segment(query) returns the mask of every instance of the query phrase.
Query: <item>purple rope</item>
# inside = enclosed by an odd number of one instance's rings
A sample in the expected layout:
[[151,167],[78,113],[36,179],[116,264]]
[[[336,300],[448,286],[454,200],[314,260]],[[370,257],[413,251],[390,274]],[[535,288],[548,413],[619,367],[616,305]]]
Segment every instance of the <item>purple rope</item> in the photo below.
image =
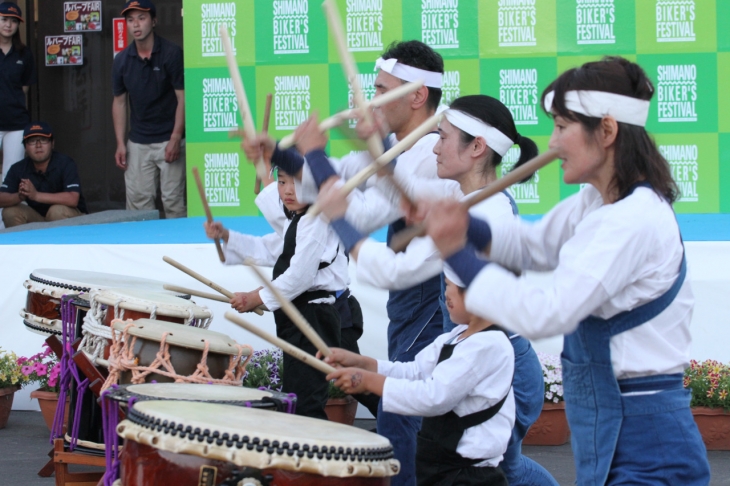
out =
[[71,345],[73,338],[76,316],[76,309],[71,301],[71,297],[64,295],[61,300],[62,334],[62,341],[63,351],[60,362],[59,400],[54,417],[54,421],[51,431],[50,441],[52,445],[55,438],[63,437],[63,425],[66,400],[70,392],[70,385],[74,366],[72,366],[72,355],[73,351]]
[[287,405],[287,413],[290,414],[294,414],[296,410],[296,398],[297,400],[296,394],[292,393],[287,394],[288,399],[284,399],[284,401]]
[[[119,456],[119,442],[116,431],[119,420],[119,405],[107,396],[112,390],[108,389],[102,392],[101,400],[102,418],[102,428],[104,437],[105,449],[106,469],[103,478],[103,482],[104,486],[113,486],[113,484],[119,476],[120,463]],[[117,385],[112,385],[112,389],[118,389]],[[133,403],[134,398],[130,398],[129,403]]]

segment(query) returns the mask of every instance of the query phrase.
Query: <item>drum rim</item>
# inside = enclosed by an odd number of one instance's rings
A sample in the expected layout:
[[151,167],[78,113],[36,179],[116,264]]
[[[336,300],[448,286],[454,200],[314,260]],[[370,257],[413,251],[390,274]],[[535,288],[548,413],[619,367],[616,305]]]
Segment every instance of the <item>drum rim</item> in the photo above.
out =
[[[58,270],[63,271],[82,272],[102,275],[122,277],[138,279],[142,286],[143,282],[150,283],[159,284],[160,287],[159,292],[172,292],[167,295],[173,295],[188,300],[191,298],[190,294],[168,291],[163,288],[166,282],[128,275],[116,274],[110,274],[103,272],[96,272],[84,270],[58,269],[43,268],[33,270],[29,275],[29,280],[26,280],[26,288],[29,287],[28,282],[30,281],[52,287],[79,292],[89,292],[93,290],[100,290],[95,287],[82,286],[55,281],[34,275],[34,272],[50,271],[54,271]],[[105,288],[115,288],[113,287],[102,287]],[[125,288],[135,288],[134,286]]]
[[[163,321],[148,319],[136,319],[132,324],[127,331],[131,336],[157,343],[161,342],[163,330],[156,337],[150,337],[147,335],[142,335],[140,326],[155,327],[161,328],[169,326],[172,331],[180,330],[184,333],[191,334],[198,334],[202,337],[206,334],[220,338],[224,338],[219,342],[213,342],[208,339],[209,347],[209,352],[234,356],[238,354],[238,343],[231,337],[223,333],[206,329]],[[189,342],[182,342],[174,332],[169,334],[166,339],[166,343],[188,348],[202,351],[206,345],[203,339]],[[130,321],[117,320],[112,322],[112,328],[116,331],[123,332],[128,325]],[[250,348],[243,346],[242,357],[248,356],[251,352]]]
[[[273,401],[265,401],[259,398],[232,400],[221,399],[211,400],[172,397],[162,397],[142,394],[129,390],[130,387],[136,387],[153,384],[149,383],[136,384],[132,383],[128,384],[119,385],[115,388],[110,388],[105,396],[114,401],[122,403],[126,403],[131,398],[137,398],[138,401],[174,401],[193,402],[223,404],[237,406],[247,406],[248,403],[256,404],[249,407],[263,409],[276,408],[276,403]],[[265,390],[270,395],[262,398],[279,399],[291,399],[287,394],[273,390]],[[160,385],[171,388],[180,385],[194,385],[202,387],[208,387],[216,385],[196,384],[164,383],[158,383],[154,385]],[[251,389],[247,387],[236,386],[228,388],[241,389]],[[251,390],[264,391],[264,390],[253,389]]]
[[[117,434],[128,440],[132,440],[161,450],[230,462],[237,465],[263,469],[272,467],[287,470],[319,474],[324,476],[351,477],[355,476],[380,477],[396,475],[399,469],[399,462],[395,459],[392,446],[386,438],[373,434],[383,446],[358,446],[355,440],[373,433],[321,420],[323,426],[352,428],[358,432],[351,445],[344,443],[341,437],[328,445],[327,439],[313,438],[310,446],[304,437],[269,439],[256,436],[255,430],[247,434],[241,430],[216,430],[218,423],[201,430],[205,425],[198,420],[187,426],[180,421],[191,417],[175,417],[166,401],[145,401],[131,409],[117,428]],[[229,405],[205,404],[207,416],[216,417],[226,409],[237,414],[260,414],[255,409],[235,410]],[[303,417],[286,415],[297,420],[316,420]],[[164,410],[154,410],[161,406]]]
[[[37,322],[30,322],[30,320],[24,317],[23,319],[23,323],[28,330],[32,332],[43,332],[44,335],[62,336],[62,330],[51,327],[46,326],[41,323]],[[34,316],[31,314],[25,313],[29,316]],[[45,327],[39,327],[38,324],[39,324]]]
[[151,300],[148,305],[141,299],[134,298],[137,301],[128,301],[111,298],[110,293],[116,292],[123,297],[124,291],[133,290],[137,290],[133,287],[112,287],[96,290],[97,294],[93,298],[100,303],[112,307],[118,304],[120,308],[127,310],[138,312],[152,313],[153,309],[159,315],[170,317],[186,319],[190,317],[188,310],[192,311],[193,318],[198,319],[207,319],[213,316],[209,308],[195,304],[193,301],[184,299],[175,295],[151,291],[146,294],[178,298],[185,304],[178,306],[165,302],[160,302],[155,305]]

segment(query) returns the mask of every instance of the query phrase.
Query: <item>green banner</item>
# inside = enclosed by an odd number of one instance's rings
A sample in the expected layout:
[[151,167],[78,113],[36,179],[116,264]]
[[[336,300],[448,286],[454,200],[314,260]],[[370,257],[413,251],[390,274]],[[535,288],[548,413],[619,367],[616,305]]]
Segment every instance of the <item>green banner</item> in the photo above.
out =
[[[336,0],[344,26],[345,43],[356,61],[359,81],[368,100],[375,96],[375,61],[392,41],[414,39],[424,41],[443,56],[445,63],[442,106],[463,95],[485,93],[500,99],[512,111],[519,134],[535,139],[542,151],[547,148],[554,124],[539,106],[542,92],[561,72],[607,55],[621,55],[642,65],[655,86],[647,128],[669,162],[682,196],[675,206],[678,213],[730,213],[730,90],[724,89],[730,74],[730,0]],[[221,25],[227,24],[257,129],[263,121],[266,95],[271,92],[273,101],[269,132],[278,138],[290,133],[316,109],[321,119],[353,106],[353,92],[343,73],[338,52],[319,0],[183,0],[188,168],[199,167],[215,215],[258,215],[253,193],[254,170],[228,132],[242,123],[218,32]],[[534,179],[511,190],[523,214],[543,214],[559,201],[580,190],[580,185],[565,185],[558,162],[541,170]],[[362,143],[353,139],[355,124],[351,121],[331,131],[328,149],[335,158],[366,149]],[[189,215],[203,215],[194,185],[188,184]],[[520,157],[516,146],[504,158],[501,171],[508,170]]]

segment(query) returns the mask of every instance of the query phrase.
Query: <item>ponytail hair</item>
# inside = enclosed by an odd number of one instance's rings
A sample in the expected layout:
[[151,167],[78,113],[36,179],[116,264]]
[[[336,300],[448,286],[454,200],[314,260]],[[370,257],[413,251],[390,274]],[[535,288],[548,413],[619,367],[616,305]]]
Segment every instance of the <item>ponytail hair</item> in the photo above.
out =
[[[449,108],[461,111],[497,129],[517,144],[520,149],[520,157],[514,166],[513,170],[538,155],[538,147],[532,139],[521,136],[517,131],[512,114],[504,104],[495,98],[485,95],[469,95],[460,97],[452,101]],[[502,162],[502,156],[491,149],[491,155],[488,159],[483,169],[483,173],[493,170]],[[460,129],[462,144],[467,145],[476,138]],[[528,181],[533,176],[530,176],[520,182]]]
[[[544,108],[546,94],[554,91],[551,116],[558,115],[568,120],[581,123],[586,133],[592,134],[600,127],[601,118],[591,117],[568,110],[565,103],[565,92],[576,90],[603,91],[648,101],[653,97],[654,87],[644,70],[637,64],[620,57],[607,56],[600,61],[585,63],[581,67],[571,69],[563,73],[544,90],[542,97],[542,104]],[[671,203],[677,200],[679,193],[678,187],[672,177],[669,165],[644,127],[618,122],[618,131],[614,144],[614,174],[610,187],[617,192],[619,200],[627,196],[632,187],[639,181],[647,181],[656,193]]]

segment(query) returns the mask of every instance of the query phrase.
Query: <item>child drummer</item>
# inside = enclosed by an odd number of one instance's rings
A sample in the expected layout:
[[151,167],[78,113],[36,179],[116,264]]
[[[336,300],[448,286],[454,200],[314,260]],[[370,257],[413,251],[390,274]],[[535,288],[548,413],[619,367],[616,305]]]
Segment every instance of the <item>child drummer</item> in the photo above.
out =
[[[240,264],[250,258],[256,265],[273,266],[273,284],[285,298],[291,301],[328,346],[340,346],[340,316],[334,305],[336,292],[347,288],[348,280],[347,259],[336,235],[321,218],[306,216],[308,206],[298,202],[295,194],[293,178],[279,169],[276,183],[268,185],[256,198],[256,204],[276,232],[260,237],[243,234],[224,228],[220,222],[205,223],[206,235],[213,239],[222,239],[227,265]],[[328,396],[328,382],[324,380],[320,372],[285,354],[283,362],[282,391],[297,394],[297,414],[323,419],[327,419],[324,409]],[[316,352],[315,347],[280,308],[280,304],[268,289],[259,288],[249,292],[237,293],[231,301],[231,306],[240,312],[249,312],[261,305],[274,312],[278,337],[312,354]]]
[[445,297],[452,322],[462,324],[442,335],[416,355],[413,362],[393,362],[366,357],[337,348],[332,349],[333,354],[324,360],[341,368],[326,377],[348,394],[368,392],[382,396],[383,409],[388,412],[425,417],[418,439],[416,461],[418,486],[444,486],[453,484],[457,477],[460,485],[507,485],[507,480],[498,466],[507,447],[514,423],[515,407],[511,384],[514,371],[514,352],[508,337],[498,326],[465,311],[463,289],[456,275],[447,268]]

